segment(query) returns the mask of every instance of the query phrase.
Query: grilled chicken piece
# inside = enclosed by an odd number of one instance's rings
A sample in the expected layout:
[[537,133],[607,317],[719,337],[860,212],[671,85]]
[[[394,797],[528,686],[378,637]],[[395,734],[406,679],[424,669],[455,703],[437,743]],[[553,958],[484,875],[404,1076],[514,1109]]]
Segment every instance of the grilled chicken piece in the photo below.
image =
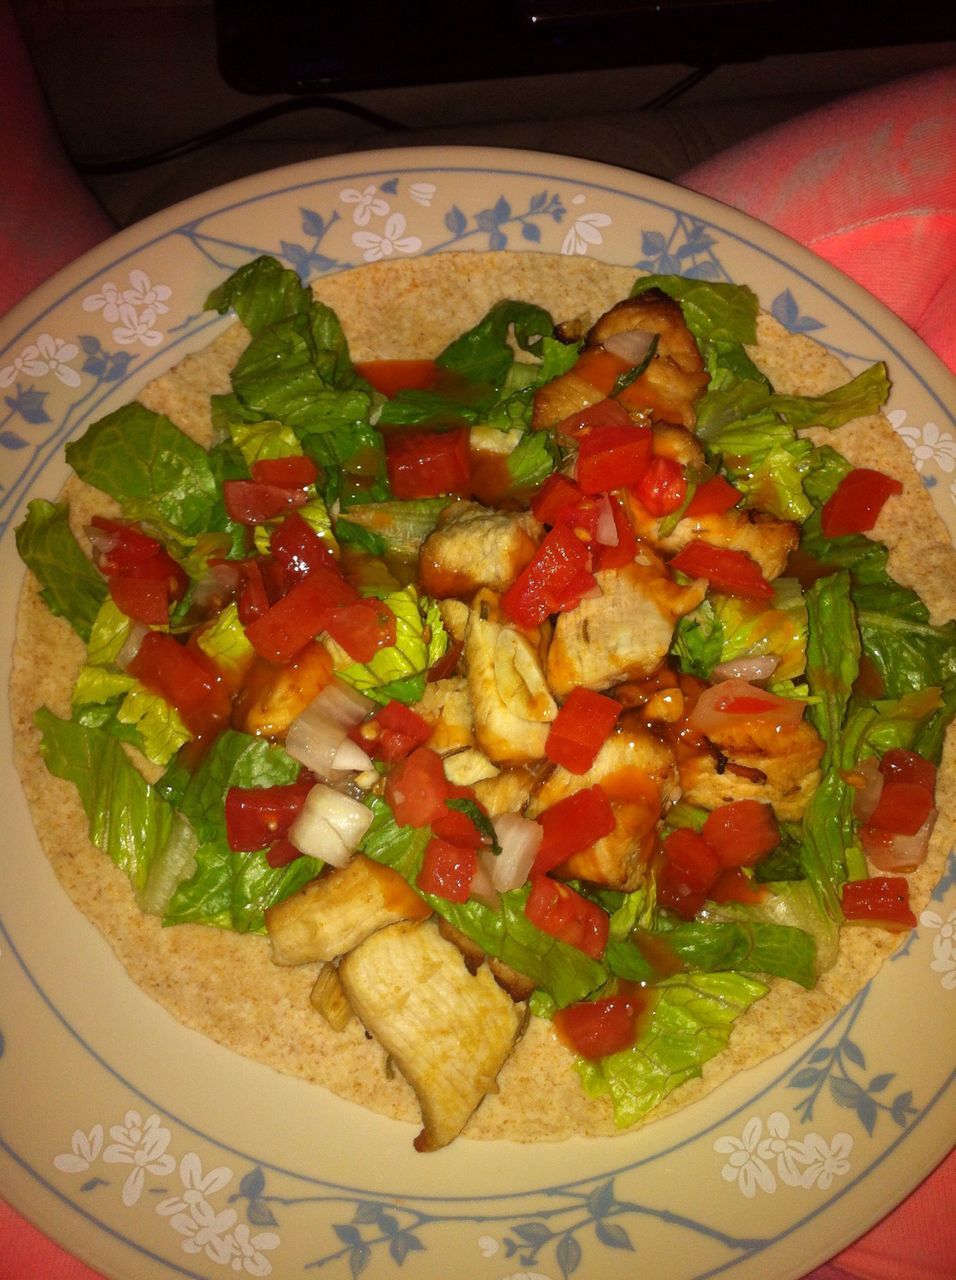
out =
[[659,667],[669,649],[676,620],[699,605],[706,590],[702,584],[678,587],[664,571],[663,566],[645,557],[644,565],[638,560],[620,569],[599,571],[595,575],[602,594],[598,597],[583,599],[576,608],[558,616],[547,658],[547,683],[558,697],[564,697],[577,686],[600,691],[627,680],[649,675]]
[[354,1015],[339,978],[336,966],[331,963],[323,963],[310,993],[310,1004],[323,1018],[333,1030],[340,1031],[346,1027]]
[[485,1095],[495,1090],[498,1073],[511,1052],[524,1021],[525,1011],[499,986],[485,965],[472,975],[459,949],[442,937],[435,923],[399,923],[378,931],[340,961],[339,976],[352,1007],[372,1035],[378,1040],[415,1091],[421,1108],[424,1129],[414,1142],[418,1151],[434,1151],[448,1144],[458,1135]]
[[508,812],[522,812],[547,769],[519,766],[502,769],[496,777],[480,781],[474,785],[477,800],[492,818]]
[[477,503],[467,502],[450,505],[442,512],[437,527],[424,541],[419,558],[419,576],[423,590],[437,599],[452,597],[469,599],[483,586],[500,593],[507,589],[533,557],[544,530],[530,512],[512,513],[490,510]]
[[673,530],[662,539],[658,533],[661,520],[652,516],[625,491],[625,502],[637,536],[664,552],[676,553],[696,538],[714,547],[735,549],[745,552],[757,563],[768,581],[778,577],[785,571],[788,557],[798,544],[798,527],[793,523],[780,520],[766,513],[737,510],[679,520]]
[[684,466],[701,466],[705,461],[704,451],[697,437],[685,427],[667,423],[654,425],[652,432],[652,455],[670,459]]
[[332,660],[326,648],[316,640],[307,645],[289,664],[277,667],[260,658],[256,658],[235,701],[232,718],[234,727],[250,734],[281,740],[292,722],[315,698],[330,681],[332,674]]
[[[684,320],[680,305],[656,289],[616,304],[597,321],[588,334],[584,351],[600,346],[613,336],[637,330],[658,335],[657,349],[645,370],[615,397],[637,420],[676,423],[692,428],[696,420],[693,406],[707,385],[709,378],[694,340]],[[573,367],[567,372],[536,391],[532,424],[537,429],[552,427],[565,418],[605,398],[607,391],[590,384]]]
[[627,712],[602,747],[589,771],[578,776],[558,765],[532,796],[526,815],[532,817],[577,791],[599,783],[611,803],[616,821],[615,830],[558,867],[555,874],[563,879],[579,879],[631,892],[642,883],[654,843],[654,834],[659,818],[679,797],[678,773],[671,751],[641,723],[639,713]]
[[495,779],[501,770],[479,751],[473,748],[465,748],[442,756],[445,775],[449,782],[457,786],[473,786],[480,782]]
[[803,720],[793,728],[783,730],[756,720],[748,720],[738,726],[729,724],[709,739],[717,749],[716,753],[704,750],[679,759],[679,774],[684,799],[690,803],[710,809],[732,801],[747,799],[769,802],[780,821],[798,821],[820,780],[819,764],[825,746],[813,726]]
[[478,746],[493,763],[523,763],[542,758],[549,727],[557,712],[557,707],[546,682],[537,650],[531,635],[501,621],[497,594],[484,589],[475,597],[466,631],[463,654]]
[[475,746],[474,721],[466,678],[462,676],[453,676],[427,684],[422,699],[413,707],[431,727],[433,731],[426,744],[440,754]]
[[265,919],[275,963],[290,966],[319,961],[330,961],[354,948],[377,930],[403,920],[420,921],[430,915],[430,909],[398,873],[357,853],[345,867],[328,870],[289,898],[266,910]]
[[463,644],[465,630],[469,615],[469,608],[468,604],[453,597],[449,597],[438,602],[439,611],[446,630],[453,644]]

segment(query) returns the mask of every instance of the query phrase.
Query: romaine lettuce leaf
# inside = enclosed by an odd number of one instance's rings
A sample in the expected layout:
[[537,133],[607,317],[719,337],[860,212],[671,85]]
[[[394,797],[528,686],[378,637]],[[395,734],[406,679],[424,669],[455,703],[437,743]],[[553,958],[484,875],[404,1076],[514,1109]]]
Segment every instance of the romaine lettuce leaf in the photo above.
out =
[[72,713],[75,720],[84,725],[108,731],[115,736],[136,746],[153,763],[164,766],[192,736],[176,709],[159,695],[145,688],[139,681],[125,673],[98,666],[84,665],[79,674],[72,695]]
[[761,603],[724,595],[709,596],[701,605],[678,621],[671,650],[684,672],[708,680],[717,664],[745,657],[754,657],[772,654],[781,660],[773,676],[774,682],[791,680],[803,673],[806,665],[807,611],[799,584],[796,579],[781,578],[774,580],[774,598],[769,608]]
[[309,312],[313,303],[313,296],[308,286],[303,284],[295,272],[283,268],[275,258],[263,255],[242,266],[210,293],[205,302],[205,308],[223,314],[230,309],[234,310],[247,329],[256,334],[274,324],[291,316]]
[[448,637],[437,604],[428,596],[420,595],[414,585],[380,595],[393,611],[396,621],[396,644],[378,651],[368,663],[351,662],[342,650],[330,641],[329,647],[337,666],[336,675],[340,680],[383,705],[393,698],[409,704],[420,700],[423,695],[427,671],[444,653],[448,644]]
[[69,526],[69,507],[66,503],[54,504],[37,498],[28,504],[27,516],[14,533],[18,553],[39,582],[41,598],[53,614],[64,618],[84,641],[88,641],[97,614],[108,593],[106,582],[80,547]]
[[204,627],[198,634],[196,642],[201,651],[215,663],[232,682],[238,684],[255,657],[255,652],[239,619],[237,605],[231,601],[216,617],[209,626]]
[[701,1075],[703,1064],[726,1047],[734,1021],[769,990],[766,985],[752,978],[733,972],[677,974],[654,987],[652,1008],[646,1025],[635,1046],[594,1062],[578,1060],[576,1064],[586,1093],[592,1097],[609,1095],[613,1104],[616,1124],[621,1128],[629,1126],[655,1108],[671,1091],[690,1079]]
[[167,525],[188,535],[209,528],[210,517],[219,499],[214,473],[206,451],[182,432],[169,418],[132,402],[92,424],[82,438],[66,446],[66,458],[80,479],[116,499],[128,519]]
[[137,896],[145,891],[153,863],[161,857],[173,829],[174,811],[156,788],[150,785],[130,761],[117,739],[102,730],[59,719],[44,707],[36,713],[35,720],[42,734],[41,751],[50,773],[75,785],[87,817],[91,841],[127,875]]

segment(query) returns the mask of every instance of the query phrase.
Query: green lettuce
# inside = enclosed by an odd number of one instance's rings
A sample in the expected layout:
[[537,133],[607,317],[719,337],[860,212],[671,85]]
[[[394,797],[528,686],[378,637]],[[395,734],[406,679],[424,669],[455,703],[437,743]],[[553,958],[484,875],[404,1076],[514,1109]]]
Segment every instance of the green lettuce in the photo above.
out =
[[176,709],[162,697],[144,687],[139,681],[125,673],[97,666],[83,665],[72,692],[72,715],[79,723],[107,731],[139,748],[152,763],[164,766],[192,736]]
[[806,664],[807,610],[799,584],[795,579],[779,578],[774,581],[774,598],[770,605],[725,595],[709,596],[701,605],[677,622],[671,650],[684,672],[709,680],[715,665],[736,659],[772,654],[781,660],[773,676],[775,682],[791,680],[803,674]]
[[219,496],[208,453],[165,416],[132,402],[92,424],[82,438],[66,446],[66,459],[80,479],[116,499],[126,517],[193,535],[207,528]]
[[448,637],[436,602],[418,592],[413,585],[380,595],[394,613],[396,621],[396,645],[380,649],[368,663],[348,662],[347,657],[336,645],[329,643],[334,658],[345,659],[345,664],[337,667],[336,674],[339,679],[377,702],[384,704],[393,699],[410,704],[419,701],[424,693],[427,671],[444,653],[448,644]]
[[202,628],[196,641],[200,650],[216,664],[228,678],[238,682],[256,655],[239,619],[237,605],[231,601],[216,617],[209,626]]
[[703,1065],[726,1047],[734,1021],[769,990],[766,985],[753,978],[733,972],[677,974],[653,988],[651,1012],[635,1046],[592,1062],[579,1059],[576,1063],[586,1093],[591,1097],[610,1096],[617,1126],[627,1128],[654,1109],[672,1091],[690,1079],[701,1075]]
[[106,582],[80,547],[69,526],[69,507],[66,503],[53,504],[40,498],[28,503],[27,516],[14,533],[18,553],[39,582],[41,598],[53,614],[64,618],[84,641],[88,641],[97,614],[108,593]]

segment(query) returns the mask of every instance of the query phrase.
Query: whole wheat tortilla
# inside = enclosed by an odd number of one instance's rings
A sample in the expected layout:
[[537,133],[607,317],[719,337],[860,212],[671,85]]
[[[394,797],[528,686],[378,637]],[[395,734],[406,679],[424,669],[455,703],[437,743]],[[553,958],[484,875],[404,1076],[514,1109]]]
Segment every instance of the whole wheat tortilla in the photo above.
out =
[[[50,616],[29,573],[21,598],[11,686],[11,701],[18,766],[42,844],[66,893],[109,942],[133,981],[183,1023],[248,1057],[312,1082],[387,1116],[417,1122],[419,1114],[412,1090],[387,1066],[384,1053],[354,1020],[343,1033],[332,1032],[308,1004],[317,967],[281,968],[272,963],[267,939],[190,924],[167,928],[138,910],[125,876],[83,836],[88,826],[73,786],[49,775],[40,756],[34,713],[40,704],[65,717],[85,648],[65,621]],[[636,271],[584,259],[533,254],[446,254],[386,262],[323,279],[314,290],[340,316],[354,359],[431,357],[504,297],[536,302],[561,321],[583,316],[592,321],[630,291]],[[810,993],[782,979],[735,1025],[728,1050],[706,1065],[702,1077],[679,1088],[649,1118],[661,1117],[704,1095],[728,1077],[792,1044],[844,1006],[897,946],[901,937],[873,927],[844,928],[839,960]],[[883,417],[870,417],[821,434],[857,465],[869,465],[901,479],[905,498],[888,506],[873,533],[892,548],[890,568],[897,580],[919,591],[937,623],[956,615],[956,554],[902,443]],[[500,1093],[486,1099],[465,1130],[471,1138],[539,1141],[616,1132],[609,1102],[584,1098],[569,1052],[557,1042],[547,1022],[535,1018],[499,1077]],[[146,387],[138,398],[205,444],[210,438],[209,395],[230,390],[228,373],[249,337],[236,324],[210,345]],[[780,392],[819,394],[848,380],[845,368],[811,339],[791,334],[762,314],[753,356]],[[954,835],[956,734],[950,730],[938,781],[939,818],[926,863],[911,878],[911,902],[918,915],[940,875]],[[78,537],[93,511],[111,511],[109,500],[73,481],[66,488]]]

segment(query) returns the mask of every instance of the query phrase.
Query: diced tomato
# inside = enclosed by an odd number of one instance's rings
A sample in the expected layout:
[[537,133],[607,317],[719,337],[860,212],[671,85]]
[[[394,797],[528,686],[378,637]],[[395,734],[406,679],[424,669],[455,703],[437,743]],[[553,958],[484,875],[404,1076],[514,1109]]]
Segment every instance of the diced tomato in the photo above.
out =
[[737,505],[741,498],[741,493],[721,475],[715,475],[696,488],[684,512],[684,517],[697,518],[714,514],[723,514]]
[[476,850],[480,847],[482,842],[481,835],[475,822],[465,813],[456,809],[446,808],[445,812],[430,823],[432,830],[436,836],[449,843]]
[[683,468],[676,460],[661,456],[652,457],[647,469],[634,488],[634,492],[646,510],[653,516],[665,516],[678,509],[684,501],[687,487]]
[[734,902],[750,905],[758,904],[766,898],[768,891],[766,886],[749,878],[740,867],[730,867],[720,873],[708,893],[709,900],[719,903]]
[[867,532],[873,528],[884,505],[889,498],[902,493],[903,487],[899,481],[881,472],[866,468],[856,468],[848,473],[839,484],[835,492],[824,505],[821,512],[821,529],[825,537],[836,537],[856,533]]
[[632,421],[626,409],[614,399],[606,398],[575,412],[556,424],[554,428],[556,433],[572,438],[582,435],[595,427],[612,426],[630,426]]
[[737,597],[760,599],[772,598],[774,589],[764,576],[758,564],[745,553],[734,549],[713,547],[701,540],[694,540],[670,559],[670,567],[692,578],[705,578],[714,590]]
[[593,561],[595,570],[600,571],[621,568],[634,560],[637,548],[636,537],[628,515],[623,505],[614,494],[609,494],[608,499],[611,506],[618,538],[617,545],[595,544],[593,548]]
[[530,921],[543,931],[597,959],[602,955],[607,943],[609,928],[609,917],[604,910],[569,887],[546,875],[532,874],[531,891],[525,904],[524,913]]
[[432,390],[438,383],[441,371],[435,361],[426,359],[416,360],[384,360],[357,362],[354,367],[359,376],[365,379],[377,392],[391,399],[403,390]]
[[162,580],[147,578],[136,578],[114,575],[107,580],[111,598],[122,613],[135,621],[151,626],[168,624],[169,619],[169,593],[167,583]]
[[107,577],[127,571],[137,564],[151,559],[163,549],[161,543],[143,532],[138,526],[100,516],[94,516],[91,520],[91,527],[98,532],[91,536],[97,567]]
[[228,480],[223,483],[223,497],[227,513],[231,519],[239,523],[252,526],[265,523],[305,503],[308,496],[305,491],[272,484],[263,484],[250,480]]
[[306,578],[294,584],[287,594],[249,624],[246,629],[247,638],[261,656],[277,664],[288,662],[301,649],[324,629],[330,609],[353,602],[358,594],[335,570],[318,568]]
[[559,522],[566,514],[573,511],[582,501],[584,496],[579,486],[566,476],[560,473],[554,473],[532,497],[530,501],[530,508],[536,519],[543,524],[552,526]]
[[325,617],[325,628],[333,639],[357,662],[368,663],[378,650],[395,645],[396,631],[396,621],[394,613],[386,603],[373,597],[369,597],[331,609]]
[[453,673],[459,662],[463,649],[463,641],[459,640],[449,644],[445,652],[428,670],[426,679],[430,683],[434,683]]
[[179,642],[169,633],[151,631],[144,637],[136,654],[127,667],[127,672],[150,689],[158,693],[176,708],[191,731],[197,734],[207,730],[211,721],[221,714],[228,705],[228,698],[221,680],[201,654]]
[[726,804],[712,811],[705,821],[701,833],[704,839],[717,855],[723,867],[728,868],[753,865],[780,844],[780,833],[771,806],[754,800],[742,800]]
[[411,708],[396,700],[392,700],[356,729],[351,736],[374,758],[391,763],[405,758],[412,750],[426,742],[432,731],[427,721]]
[[230,787],[226,793],[225,806],[226,835],[230,848],[235,851],[253,851],[267,848],[285,835],[299,813],[313,784],[309,781],[259,788]]
[[387,473],[394,497],[400,499],[415,499],[451,494],[466,496],[470,495],[470,462],[469,429],[458,428],[444,432],[397,431],[388,437],[385,444]]
[[274,869],[287,865],[303,856],[300,850],[285,837],[282,837],[267,849],[265,855],[268,865]]
[[544,829],[544,836],[535,859],[534,870],[535,874],[543,874],[564,862],[574,854],[588,848],[601,838],[612,833],[617,823],[609,799],[598,784],[574,792],[542,812],[536,819]]
[[260,459],[252,463],[251,472],[254,482],[268,486],[278,486],[286,488],[305,488],[315,483],[318,475],[316,466],[312,459],[304,455],[290,455],[272,459]]
[[581,687],[576,687],[568,696],[550,727],[545,749],[546,757],[576,774],[583,774],[590,768],[599,750],[610,734],[622,710],[621,704],[614,699]]
[[649,429],[633,425],[621,426],[596,426],[580,438],[577,465],[577,482],[585,494],[595,494],[636,485],[643,476],[649,465],[652,449],[652,435]]
[[721,869],[719,859],[700,834],[689,828],[678,828],[667,837],[663,844],[665,862],[657,871],[657,901],[663,906],[687,919],[692,919],[702,907]]
[[419,889],[454,902],[465,902],[468,898],[477,867],[477,852],[475,847],[465,847],[437,837],[432,837],[424,852],[422,866],[418,874],[416,882]]
[[294,511],[278,525],[270,536],[270,550],[273,557],[282,567],[290,582],[305,577],[317,567],[334,565],[334,557],[330,547],[303,517]]
[[845,919],[866,922],[894,931],[915,927],[918,922],[909,905],[909,885],[905,878],[901,877],[872,877],[867,879],[848,881],[843,885],[841,905]]
[[922,786],[932,794],[935,790],[936,776],[936,768],[934,764],[916,753],[899,748],[891,748],[885,752],[880,763],[879,770],[887,782],[906,782]]
[[926,821],[933,806],[933,793],[918,783],[888,780],[884,784],[876,807],[868,819],[868,824],[876,829],[907,836],[916,834]]
[[244,627],[269,610],[270,602],[264,582],[260,564],[256,559],[238,562],[243,584],[240,589],[237,604],[238,617]]
[[619,378],[630,371],[633,363],[601,346],[594,346],[584,349],[570,371],[604,396],[610,396]]
[[422,746],[417,748],[405,759],[397,764],[387,777],[385,787],[385,798],[399,826],[425,827],[444,814],[449,788],[440,756],[430,748]]
[[501,597],[501,608],[508,617],[522,627],[537,627],[552,613],[572,608],[596,583],[588,568],[589,556],[586,546],[566,526],[560,525],[552,529],[544,538],[531,562],[522,570],[514,582]]
[[572,1005],[556,1013],[553,1020],[558,1037],[575,1052],[589,1060],[595,1060],[631,1047],[636,1039],[637,1019],[646,1001],[636,994],[609,996]]

